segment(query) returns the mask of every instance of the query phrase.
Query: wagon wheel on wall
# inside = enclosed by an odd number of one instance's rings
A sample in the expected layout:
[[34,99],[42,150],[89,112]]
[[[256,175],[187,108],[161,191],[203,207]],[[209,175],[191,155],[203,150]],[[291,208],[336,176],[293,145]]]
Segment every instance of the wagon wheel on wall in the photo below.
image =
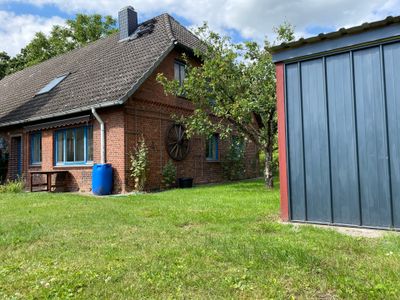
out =
[[168,154],[173,160],[180,161],[184,159],[187,155],[189,151],[189,140],[186,134],[185,127],[180,124],[173,124],[169,129],[167,133],[166,140],[166,146]]

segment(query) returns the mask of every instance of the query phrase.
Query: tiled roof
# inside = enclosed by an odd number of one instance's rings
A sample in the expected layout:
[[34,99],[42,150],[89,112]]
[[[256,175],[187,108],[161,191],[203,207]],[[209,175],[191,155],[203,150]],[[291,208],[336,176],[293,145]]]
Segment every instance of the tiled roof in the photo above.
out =
[[337,31],[328,33],[322,33],[316,36],[308,38],[301,38],[297,41],[286,43],[281,44],[271,48],[272,53],[276,53],[290,49],[297,48],[305,45],[310,44],[316,43],[325,40],[330,40],[339,38],[345,35],[349,35],[354,34],[361,33],[361,32],[382,27],[392,24],[396,23],[400,23],[400,16],[394,17],[390,16],[386,18],[386,19],[374,22],[369,23],[365,23],[361,25],[349,28],[342,28]]
[[187,28],[183,26],[173,18],[170,18],[170,22],[171,26],[172,34],[175,37],[179,37],[179,41],[184,45],[189,48],[193,49],[198,48],[204,49],[201,44],[199,40],[197,38],[193,39],[193,35]]
[[[153,30],[128,41],[119,41],[119,34],[114,34],[83,47],[51,59],[8,76],[0,81],[0,127],[66,115],[88,110],[92,107],[102,107],[123,104],[137,89],[154,70],[166,55],[178,44],[191,48],[199,47],[201,43],[197,38],[168,14],[164,14],[146,22],[155,24]],[[70,73],[67,78],[47,94],[37,95],[35,94],[57,76]]]

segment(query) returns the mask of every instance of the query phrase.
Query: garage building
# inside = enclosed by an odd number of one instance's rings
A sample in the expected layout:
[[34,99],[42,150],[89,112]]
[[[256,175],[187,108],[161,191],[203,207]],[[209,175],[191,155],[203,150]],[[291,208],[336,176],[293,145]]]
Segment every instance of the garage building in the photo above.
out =
[[384,20],[338,31],[273,47],[273,59],[276,64],[277,78],[281,195],[281,212],[283,220],[341,225],[346,225],[379,228],[400,228],[400,17],[389,17]]

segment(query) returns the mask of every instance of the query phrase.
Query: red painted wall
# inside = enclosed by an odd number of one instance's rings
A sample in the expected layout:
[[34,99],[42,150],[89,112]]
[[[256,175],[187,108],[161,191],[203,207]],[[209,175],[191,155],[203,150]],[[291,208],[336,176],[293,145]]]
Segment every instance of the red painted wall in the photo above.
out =
[[281,63],[276,64],[277,90],[277,103],[278,125],[278,136],[279,158],[280,182],[280,191],[281,219],[285,221],[289,220],[288,190],[287,168],[286,151],[286,131],[285,108],[284,100],[285,95],[284,88],[284,65],[285,64]]

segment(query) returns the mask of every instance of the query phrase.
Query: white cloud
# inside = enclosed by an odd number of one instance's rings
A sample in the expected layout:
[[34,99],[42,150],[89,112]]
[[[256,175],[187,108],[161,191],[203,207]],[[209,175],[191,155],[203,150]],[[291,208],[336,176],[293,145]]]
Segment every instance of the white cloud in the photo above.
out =
[[30,15],[15,15],[14,13],[0,10],[0,51],[6,51],[9,55],[14,55],[19,52],[21,48],[27,44],[32,38],[36,32],[41,31],[48,34],[54,24],[63,24],[64,20],[58,17],[46,18]]
[[[195,1],[189,0],[82,0],[0,0],[0,3],[21,2],[39,6],[51,4],[68,13],[75,13],[79,12],[109,14],[116,16],[119,9],[127,5],[133,5],[139,13],[139,17],[143,20],[162,12],[168,12],[184,18],[194,25],[198,25],[206,20],[214,30],[223,31],[236,30],[244,37],[258,40],[262,40],[266,36],[272,36],[272,27],[287,21],[296,26],[297,35],[305,36],[310,35],[309,28],[330,28],[334,29],[356,25],[365,22],[381,19],[389,15],[400,15],[400,0],[366,0],[362,1],[354,0],[199,0]],[[0,21],[0,32],[2,29],[4,22]],[[50,19],[47,24],[53,23],[54,19]],[[0,35],[0,45],[4,44]]]

